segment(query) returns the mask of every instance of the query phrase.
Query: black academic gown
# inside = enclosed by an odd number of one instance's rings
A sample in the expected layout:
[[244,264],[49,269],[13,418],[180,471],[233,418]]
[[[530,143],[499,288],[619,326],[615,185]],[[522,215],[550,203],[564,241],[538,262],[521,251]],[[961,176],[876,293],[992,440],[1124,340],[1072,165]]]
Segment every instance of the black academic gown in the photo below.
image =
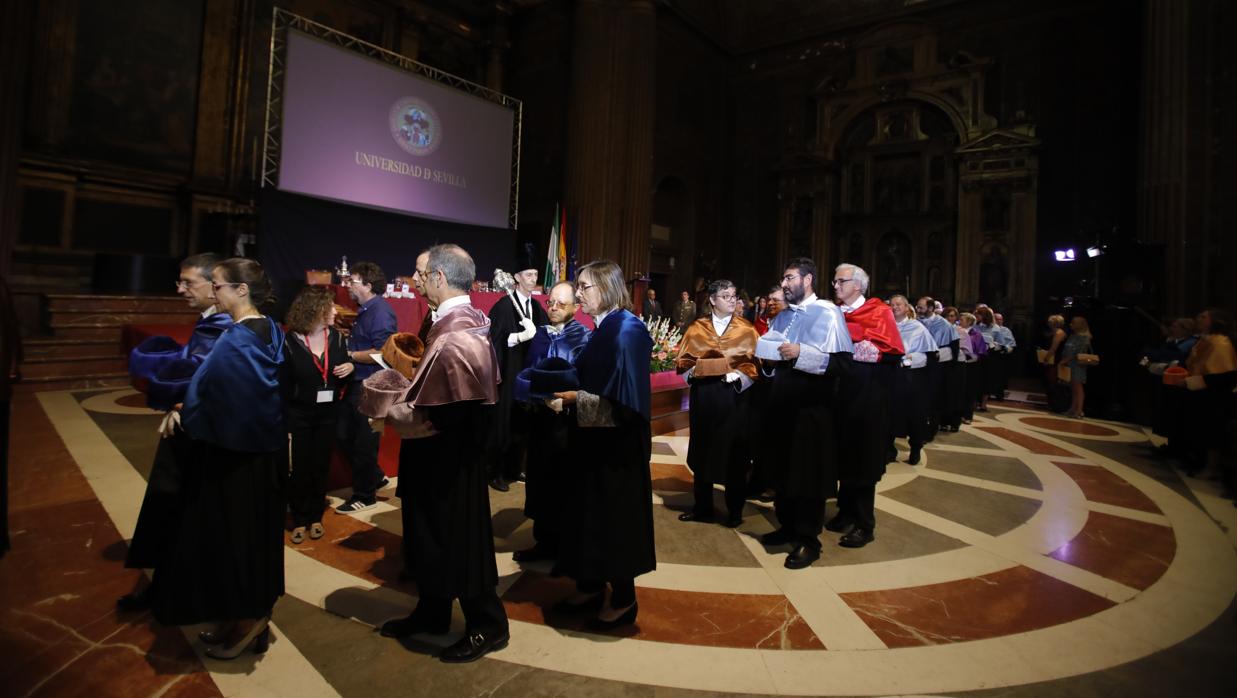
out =
[[401,499],[406,551],[411,552],[416,581],[422,595],[443,599],[467,599],[493,593],[497,580],[489,502],[485,476],[475,438],[491,427],[495,409],[477,400],[420,408],[439,433],[425,438],[405,439],[401,442],[398,495]]
[[[525,367],[530,342],[523,342],[513,347],[507,347],[508,335],[524,330],[520,320],[524,315],[512,298],[513,294],[509,293],[493,305],[488,314],[491,323],[490,340],[496,354],[501,381],[487,448],[488,456],[487,462],[490,477],[504,476],[512,480],[520,472],[529,428],[527,406],[514,400],[513,393],[516,377]],[[529,298],[534,327],[549,324],[548,316],[537,300]]]
[[850,352],[830,353],[828,368],[821,376],[792,369],[788,363],[778,363],[769,388],[768,404],[770,422],[782,424],[784,431],[770,432],[767,442],[769,473],[774,488],[782,499],[806,500],[823,502],[836,494],[837,473],[835,456],[837,440],[835,411],[839,381],[850,372],[853,363]]
[[557,570],[581,582],[628,580],[656,568],[652,507],[652,491],[649,464],[651,452],[649,362],[652,341],[642,322],[627,310],[615,310],[605,317],[576,361],[581,389],[611,402],[615,427],[584,427],[574,424],[569,437],[574,460],[564,502],[566,516]]

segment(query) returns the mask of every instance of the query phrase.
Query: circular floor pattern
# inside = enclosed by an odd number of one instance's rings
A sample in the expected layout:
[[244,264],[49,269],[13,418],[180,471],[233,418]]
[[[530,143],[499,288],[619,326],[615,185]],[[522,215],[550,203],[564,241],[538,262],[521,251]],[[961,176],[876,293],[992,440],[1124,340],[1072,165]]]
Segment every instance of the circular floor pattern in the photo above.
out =
[[146,407],[146,399],[144,394],[130,388],[124,389],[105,392],[94,395],[82,400],[81,406],[90,411],[101,413],[123,415],[157,415],[163,413]]
[[[784,551],[766,551],[756,537],[771,526],[758,508],[748,508],[742,528],[722,534],[736,537],[751,558],[743,562],[667,563],[637,581],[641,600],[640,631],[634,636],[589,634],[568,623],[545,622],[545,596],[556,581],[513,565],[510,552],[499,553],[500,587],[512,619],[512,643],[492,660],[624,682],[714,691],[798,695],[876,695],[950,692],[1026,684],[1103,670],[1171,647],[1206,627],[1228,607],[1237,588],[1237,555],[1219,528],[1198,507],[1164,485],[1111,458],[1077,445],[1077,439],[1136,444],[1147,437],[1124,425],[1067,420],[1032,411],[999,408],[954,435],[942,435],[926,449],[922,465],[893,464],[878,493],[878,545],[898,549],[879,523],[898,518],[955,543],[952,549],[934,552],[907,548],[895,559],[785,570]],[[289,593],[321,608],[329,594],[346,588],[384,586],[405,604],[398,584],[385,584],[372,573],[381,564],[393,565],[397,542],[362,560],[344,544],[321,556],[302,548],[290,550]],[[654,450],[655,480],[667,487],[654,496],[659,503],[690,490],[685,437],[658,437]],[[1007,530],[989,531],[933,501],[936,493],[964,494],[961,507],[1031,501]],[[399,502],[392,498],[369,517],[332,516],[327,528],[333,543],[348,535],[393,538],[391,511]],[[158,414],[131,404],[133,391],[125,389],[92,396],[81,402],[87,410],[116,414]],[[658,535],[684,535],[673,523],[659,524]],[[1031,473],[1022,479],[995,477],[1001,469]],[[845,557],[826,533],[826,555]],[[765,635],[745,634],[747,620]]]
[[[1018,460],[1034,473],[1041,491],[933,469],[932,462],[947,463],[953,454],[981,451],[976,446],[952,446],[947,435],[927,448],[925,463],[916,468],[894,464],[880,491],[878,509],[965,542],[965,548],[875,563],[784,570],[782,553],[765,551],[749,532],[737,531],[759,567],[667,565],[638,581],[642,597],[666,601],[717,593],[725,600],[777,596],[786,599],[780,641],[750,647],[718,646],[696,635],[676,642],[626,637],[600,637],[539,620],[513,620],[511,647],[493,656],[497,660],[613,680],[708,690],[762,693],[862,695],[970,690],[1023,684],[1096,671],[1142,657],[1186,639],[1216,618],[1229,604],[1237,584],[1237,555],[1215,559],[1214,550],[1232,550],[1217,527],[1195,506],[1161,484],[1120,463],[1054,436],[1128,442],[1146,438],[1127,427],[1046,417],[1043,413],[1002,410],[963,429],[963,434],[982,440],[993,457]],[[921,478],[1040,500],[1036,513],[1008,532],[992,536],[886,496]],[[1127,562],[1121,559],[1158,545],[1164,559]],[[642,622],[657,624],[657,610],[642,603]],[[509,610],[518,580],[504,579]],[[690,613],[676,621],[685,627],[703,627]],[[512,572],[542,584],[535,572]]]

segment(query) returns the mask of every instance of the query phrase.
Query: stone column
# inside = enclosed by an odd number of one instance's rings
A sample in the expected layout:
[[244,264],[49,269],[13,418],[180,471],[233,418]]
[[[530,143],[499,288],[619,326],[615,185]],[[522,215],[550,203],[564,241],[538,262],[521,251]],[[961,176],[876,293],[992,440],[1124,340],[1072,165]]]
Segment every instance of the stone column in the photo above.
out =
[[982,242],[982,186],[977,182],[964,181],[960,183],[956,248],[954,267],[955,274],[953,298],[946,304],[957,305],[976,302],[978,294],[980,254]]
[[1206,214],[1210,200],[1210,139],[1213,132],[1206,93],[1209,70],[1206,59],[1207,33],[1204,26],[1212,4],[1206,0],[1147,0],[1144,6],[1140,167],[1138,187],[1138,232],[1141,242],[1164,244],[1165,308],[1171,314],[1193,313],[1203,303],[1207,284],[1206,243]]
[[619,263],[627,277],[648,271],[652,188],[653,109],[656,12],[652,1],[578,0],[574,9],[572,63],[570,82],[565,192],[569,228],[579,236],[580,262],[606,257]]

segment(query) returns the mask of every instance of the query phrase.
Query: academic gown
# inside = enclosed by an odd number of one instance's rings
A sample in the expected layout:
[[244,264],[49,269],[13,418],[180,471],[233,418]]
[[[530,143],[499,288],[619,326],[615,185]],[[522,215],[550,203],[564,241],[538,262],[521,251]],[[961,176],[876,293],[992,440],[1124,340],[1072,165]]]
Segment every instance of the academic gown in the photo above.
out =
[[[571,460],[568,442],[571,424],[576,418],[574,407],[557,414],[538,399],[531,403],[532,414],[526,466],[525,500],[524,515],[534,521],[534,536],[539,544],[558,546],[564,483],[571,466]],[[551,357],[563,358],[573,364],[589,340],[590,330],[572,318],[564,326],[561,332],[550,333],[550,326],[540,326],[530,345],[525,370],[542,360]]]
[[656,568],[652,507],[652,491],[649,464],[651,454],[649,361],[653,342],[643,322],[629,311],[619,309],[606,314],[575,362],[581,390],[609,401],[615,426],[580,426],[578,420],[571,428],[570,441],[573,458],[565,492],[565,523],[557,570],[579,581],[608,581],[630,579]]
[[890,420],[890,397],[897,370],[905,351],[891,308],[880,299],[868,297],[862,305],[846,315],[847,328],[854,343],[869,341],[879,350],[879,361],[872,363],[855,361],[840,390],[845,408],[839,412],[839,427],[843,436],[839,459],[839,480],[867,484],[878,482],[884,475],[892,441],[892,428]]
[[[510,292],[496,302],[489,312],[490,340],[495,352],[500,381],[497,406],[494,411],[488,445],[491,460],[489,464],[491,477],[502,475],[514,477],[520,470],[522,453],[516,447],[526,436],[528,428],[526,407],[517,403],[513,397],[515,378],[525,367],[530,342],[522,342],[513,347],[507,347],[508,335],[523,331],[521,320],[523,312],[514,300],[515,292]],[[537,300],[530,298],[531,316],[534,325],[538,327],[549,323],[548,316]]]
[[929,436],[929,412],[933,396],[932,365],[936,363],[938,355],[937,344],[924,326],[916,320],[904,320],[897,324],[910,365],[905,360],[896,372],[892,402],[894,436],[908,436],[912,447],[922,446]]
[[794,362],[763,362],[762,374],[771,377],[766,422],[771,431],[766,450],[771,482],[778,495],[778,505],[788,501],[818,501],[822,510],[815,514],[816,520],[823,516],[823,501],[837,493],[837,440],[835,411],[839,408],[838,385],[855,364],[851,359],[853,345],[840,312],[830,301],[818,299],[802,306],[791,305],[774,318],[770,331],[782,334],[789,343],[800,345],[800,357]]
[[497,578],[484,452],[475,439],[491,428],[497,396],[497,360],[489,340],[490,322],[484,313],[468,304],[451,308],[430,328],[426,350],[404,401],[393,406],[387,418],[402,434],[397,495],[402,499],[401,514],[417,586],[423,596],[439,599],[468,599],[494,593]]
[[265,617],[284,590],[283,529],[286,506],[284,492],[288,466],[278,369],[283,357],[284,334],[271,318],[254,318],[237,324],[223,334],[193,377],[182,413],[182,425],[191,442],[189,464],[184,468],[183,504],[176,523],[175,546],[168,551],[166,562],[155,567],[154,617],[166,626]]
[[[166,438],[160,438],[148,477],[146,490],[125,561],[126,568],[155,568],[174,542],[175,522],[180,509],[184,465],[192,454],[192,443],[181,430]],[[179,357],[200,364],[206,359],[218,338],[232,325],[232,318],[226,313],[215,313],[198,319],[188,342],[181,349]],[[168,409],[183,401],[190,381],[181,379],[178,385],[166,384],[157,401],[150,401],[150,407],[157,409]],[[154,374],[148,377],[152,384],[159,380]],[[189,362],[181,362],[180,366],[189,367]],[[183,377],[191,379],[192,374]]]
[[[695,477],[710,482],[726,482],[729,468],[734,460],[747,458],[748,394],[739,390],[740,382],[726,383],[721,376],[702,377],[693,375],[691,379],[689,416],[691,433],[687,461]],[[728,361],[730,371],[738,371],[753,381],[757,375],[754,355],[758,337],[751,323],[741,317],[732,317],[722,336],[717,335],[711,314],[689,323],[682,338],[675,369],[682,374],[695,366],[705,354],[723,357]]]

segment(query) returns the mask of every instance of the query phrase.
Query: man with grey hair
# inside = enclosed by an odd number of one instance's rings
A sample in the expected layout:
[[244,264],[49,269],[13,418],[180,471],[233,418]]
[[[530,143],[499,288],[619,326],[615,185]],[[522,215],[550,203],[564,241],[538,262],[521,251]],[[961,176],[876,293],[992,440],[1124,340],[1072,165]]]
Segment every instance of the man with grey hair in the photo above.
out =
[[844,263],[836,267],[832,284],[837,301],[844,315],[854,348],[852,370],[844,376],[839,389],[839,396],[846,409],[842,412],[840,422],[843,438],[839,439],[839,514],[826,523],[826,530],[844,533],[838,544],[850,548],[862,547],[874,539],[874,498],[876,485],[884,475],[887,463],[895,458],[889,400],[896,371],[906,353],[892,310],[883,300],[865,297],[869,281],[867,273],[856,265]]
[[483,448],[476,444],[476,435],[488,433],[497,397],[498,373],[496,356],[489,340],[490,323],[487,315],[471,305],[469,294],[476,268],[470,255],[457,245],[438,245],[430,249],[424,282],[427,299],[437,308],[423,357],[406,396],[386,413],[373,415],[376,430],[382,428],[382,417],[388,418],[402,435],[399,487],[405,536],[410,537],[414,574],[419,592],[419,603],[409,616],[383,624],[381,634],[400,638],[419,633],[443,634],[449,631],[453,599],[458,598],[466,621],[465,637],[442,652],[439,659],[449,663],[468,662],[506,646],[509,639],[507,616],[496,592],[497,576]]
[[[176,352],[143,350],[172,340],[165,337],[152,338],[133,350],[130,360],[130,369],[134,379],[147,382],[147,399],[149,407],[167,412],[160,430],[162,437],[156,450],[140,511],[125,561],[125,567],[155,569],[160,565],[175,542],[176,518],[183,504],[181,500],[181,484],[185,476],[184,468],[194,448],[193,443],[179,427],[179,413],[174,406],[183,401],[193,375],[212,349],[215,342],[233,324],[231,316],[217,309],[212,282],[212,269],[222,258],[212,253],[203,253],[188,257],[181,262],[176,288],[179,295],[200,315],[188,342]],[[150,586],[143,590],[121,596],[116,603],[122,612],[147,609],[151,598]]]

